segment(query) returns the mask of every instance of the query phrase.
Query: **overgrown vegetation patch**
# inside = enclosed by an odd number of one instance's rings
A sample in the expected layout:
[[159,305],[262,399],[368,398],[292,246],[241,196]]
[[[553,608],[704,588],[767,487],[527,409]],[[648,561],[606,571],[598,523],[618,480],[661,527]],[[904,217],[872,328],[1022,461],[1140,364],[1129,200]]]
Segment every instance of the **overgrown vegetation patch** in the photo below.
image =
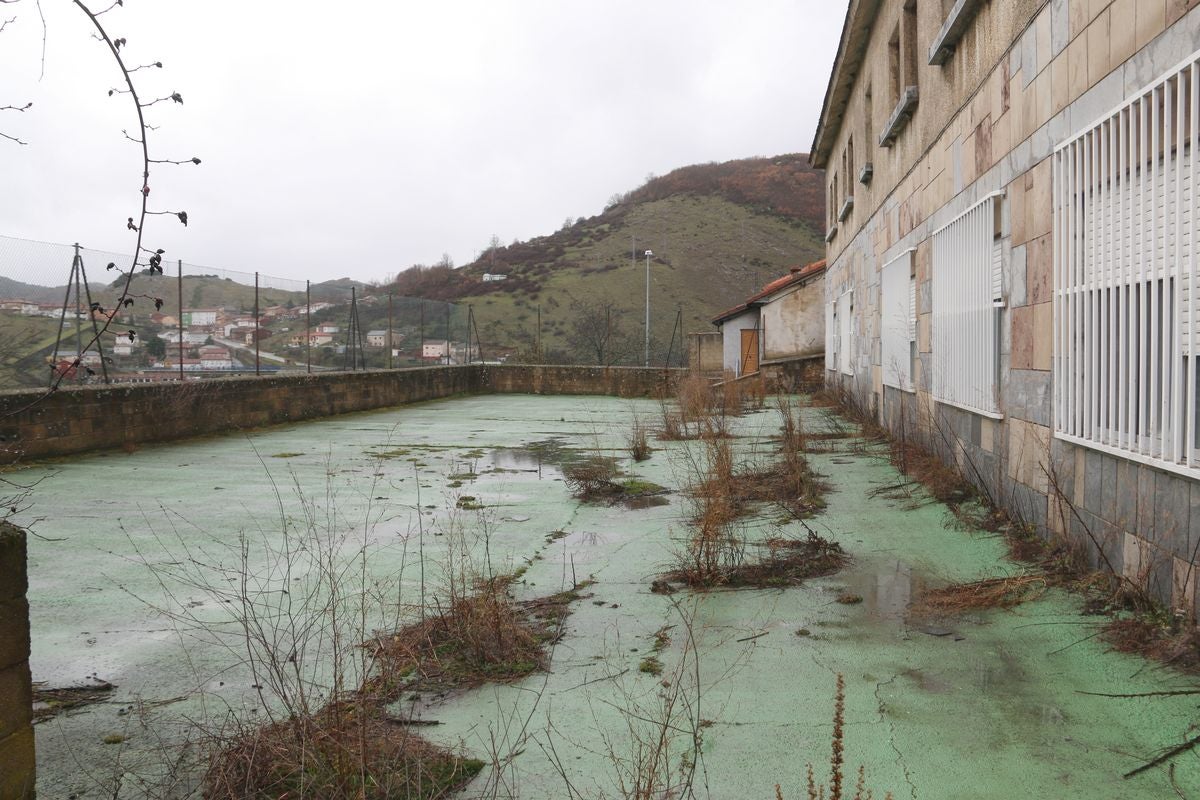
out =
[[591,456],[563,465],[564,481],[575,497],[586,502],[627,502],[663,494],[668,491],[665,487],[646,480],[634,477],[623,477],[614,459],[601,456]]
[[843,568],[849,559],[838,543],[825,539],[810,531],[809,535],[802,539],[774,537],[757,546],[766,552],[758,558],[744,562],[730,569],[724,577],[724,585],[731,588],[751,587],[756,588],[779,588],[799,584],[808,579],[832,574]]
[[529,601],[513,602],[504,591],[508,579],[498,580],[495,585],[468,597],[452,601],[445,611],[368,642],[380,669],[367,687],[370,692],[389,702],[409,691],[442,691],[475,686],[485,682],[505,682],[519,679],[546,667],[548,648],[559,636],[571,604],[591,582],[584,582],[571,590]]
[[364,703],[332,704],[311,717],[296,717],[240,732],[211,760],[204,781],[206,798],[264,798],[309,797],[384,800],[401,797],[422,800],[447,797],[480,772],[484,763],[432,744],[389,717],[380,708]]

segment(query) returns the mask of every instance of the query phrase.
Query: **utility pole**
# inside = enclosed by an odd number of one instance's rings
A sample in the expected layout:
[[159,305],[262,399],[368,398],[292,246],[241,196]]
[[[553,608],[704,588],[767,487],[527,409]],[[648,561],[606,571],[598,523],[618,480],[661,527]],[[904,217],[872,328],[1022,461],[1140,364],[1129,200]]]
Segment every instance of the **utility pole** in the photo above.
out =
[[649,367],[650,363],[649,352],[650,330],[650,259],[653,254],[648,248],[645,252],[646,261],[645,280],[645,341],[644,366]]

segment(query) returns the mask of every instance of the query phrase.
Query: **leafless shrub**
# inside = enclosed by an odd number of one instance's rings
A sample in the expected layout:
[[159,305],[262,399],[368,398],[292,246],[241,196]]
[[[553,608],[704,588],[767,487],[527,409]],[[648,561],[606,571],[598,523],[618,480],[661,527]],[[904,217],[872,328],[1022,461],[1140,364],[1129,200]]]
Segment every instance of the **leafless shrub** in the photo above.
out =
[[641,462],[650,458],[651,448],[649,441],[649,432],[647,427],[640,417],[635,415],[630,430],[627,435],[626,441],[627,449],[632,459],[636,462]]

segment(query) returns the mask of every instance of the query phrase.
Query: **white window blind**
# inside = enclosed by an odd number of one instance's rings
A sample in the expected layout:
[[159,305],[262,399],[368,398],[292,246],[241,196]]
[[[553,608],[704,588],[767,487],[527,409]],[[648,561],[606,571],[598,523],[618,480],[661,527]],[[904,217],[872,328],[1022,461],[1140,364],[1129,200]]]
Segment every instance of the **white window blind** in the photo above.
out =
[[839,370],[845,374],[853,374],[852,365],[853,348],[852,330],[853,290],[842,292],[838,299],[838,306],[836,312],[838,324],[838,358]]
[[825,304],[825,337],[826,369],[831,371],[837,369],[837,337],[836,300],[831,300]]
[[913,273],[913,251],[911,249],[884,265],[881,274],[881,349],[883,384],[907,391],[912,391],[913,360],[915,353],[915,277]]
[[1200,348],[1200,299],[1193,287],[1196,282],[1195,152],[1200,142],[1200,53],[1164,76],[1104,118],[1058,147],[1054,155],[1055,326],[1054,335],[1054,389],[1055,431],[1059,437],[1193,475],[1199,466],[1197,401]]
[[997,370],[997,300],[1001,284],[1002,264],[998,256],[998,205],[1003,197],[997,194],[987,197],[933,235],[932,282],[932,386],[934,398],[938,401],[990,416],[999,416]]

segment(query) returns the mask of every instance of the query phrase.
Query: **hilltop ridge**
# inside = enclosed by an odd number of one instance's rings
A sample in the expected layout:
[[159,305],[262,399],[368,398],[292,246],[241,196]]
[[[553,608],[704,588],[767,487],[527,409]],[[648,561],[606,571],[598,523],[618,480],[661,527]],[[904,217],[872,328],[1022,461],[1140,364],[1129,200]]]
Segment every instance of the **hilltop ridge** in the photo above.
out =
[[[711,329],[709,318],[795,266],[823,256],[823,172],[809,167],[806,153],[683,166],[623,194],[614,195],[600,214],[567,222],[558,231],[528,240],[490,246],[474,261],[457,269],[448,265],[414,267],[399,274],[388,289],[396,293],[472,304],[482,343],[501,350],[530,350],[539,340],[537,326],[540,315],[542,355],[567,359],[579,356],[578,338],[603,308],[605,327],[614,326],[619,338],[641,340],[645,297],[645,250],[651,250],[651,328],[656,360],[661,361],[674,334],[677,355],[680,337],[676,324],[679,311],[684,332]],[[631,353],[614,354],[614,363],[634,360]],[[504,278],[484,280],[485,274]]]

